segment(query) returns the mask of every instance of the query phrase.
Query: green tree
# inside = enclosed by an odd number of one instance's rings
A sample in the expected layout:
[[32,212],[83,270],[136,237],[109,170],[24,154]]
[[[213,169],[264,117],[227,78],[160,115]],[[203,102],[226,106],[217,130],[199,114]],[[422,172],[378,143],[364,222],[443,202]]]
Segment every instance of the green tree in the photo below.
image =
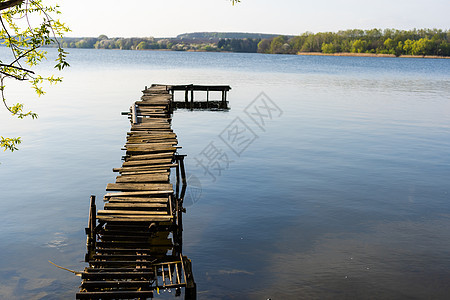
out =
[[148,43],[145,41],[141,41],[137,46],[137,50],[141,50],[148,49]]
[[415,41],[412,45],[411,54],[416,55],[423,55],[432,54],[433,44],[433,42],[427,38],[422,38],[417,41]]
[[409,39],[407,39],[403,44],[403,50],[405,54],[410,55],[412,54],[412,50],[414,42],[415,41],[413,41]]
[[395,53],[395,49],[397,45],[396,45],[397,43],[393,40],[391,38],[387,38],[383,43],[385,48],[388,52],[393,54]]
[[[63,50],[58,39],[63,37],[64,33],[69,31],[68,27],[63,23],[52,17],[60,14],[58,5],[48,6],[44,5],[42,0],[0,0],[0,20],[1,26],[0,35],[0,39],[4,45],[10,49],[13,58],[7,61],[3,58],[0,58],[0,91],[3,104],[6,108],[13,116],[21,119],[26,117],[37,118],[37,114],[31,111],[25,111],[23,103],[10,104],[6,97],[6,85],[8,80],[14,80],[24,82],[29,82],[38,96],[43,95],[43,83],[46,82],[53,84],[61,81],[61,78],[52,76],[44,77],[33,70],[42,60],[46,59],[47,52],[40,49],[44,46],[56,43],[58,48],[55,67],[60,70],[69,65],[66,60],[67,53]],[[13,151],[18,149],[17,145],[21,143],[21,137],[15,137],[11,138],[5,137],[0,137],[0,147],[4,149]],[[36,23],[37,18],[42,21]]]
[[[275,54],[282,54],[289,53],[286,51],[288,51],[287,47],[288,45],[290,47],[287,43],[287,37],[283,36],[278,36],[272,40],[270,47],[270,53]],[[285,46],[286,43],[287,45],[287,46]]]
[[336,46],[332,43],[323,43],[321,49],[323,53],[327,53],[331,54],[332,53],[336,53],[337,51]]
[[293,52],[295,53],[300,52],[303,45],[308,34],[306,33],[300,36],[293,37],[289,42],[291,46]]
[[359,39],[354,41],[352,47],[351,52],[356,53],[364,53],[366,51],[367,47],[367,42],[364,40]]
[[271,41],[270,39],[264,39],[260,41],[257,46],[257,52],[260,53],[270,53],[270,49]]

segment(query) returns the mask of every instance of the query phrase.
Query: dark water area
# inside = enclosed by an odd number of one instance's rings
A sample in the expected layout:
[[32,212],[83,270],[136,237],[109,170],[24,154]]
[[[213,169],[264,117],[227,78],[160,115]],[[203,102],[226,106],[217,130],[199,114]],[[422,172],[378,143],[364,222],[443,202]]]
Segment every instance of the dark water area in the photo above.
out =
[[[154,83],[179,84],[226,84],[232,87],[228,98],[231,108],[229,112],[175,111],[173,127],[186,158],[189,186],[185,202],[188,211],[184,216],[184,252],[192,261],[199,299],[444,299],[450,294],[450,75],[450,60],[439,59],[298,56],[222,53],[196,53],[141,51],[70,50],[71,68],[62,74],[66,78],[62,84],[47,89],[47,95],[36,100],[31,90],[12,82],[7,93],[12,102],[24,99],[29,108],[39,112],[39,120],[12,120],[5,110],[0,110],[0,136],[22,136],[24,141],[17,153],[0,152],[0,299],[73,299],[81,278],[52,266],[47,260],[80,272],[85,266],[84,260],[89,199],[91,193],[102,199],[107,183],[115,181],[112,168],[120,166],[129,120],[120,114],[141,96],[141,89]],[[175,295],[165,292],[155,297],[171,299]],[[42,72],[53,72],[47,65]],[[197,99],[207,96],[198,92]]]

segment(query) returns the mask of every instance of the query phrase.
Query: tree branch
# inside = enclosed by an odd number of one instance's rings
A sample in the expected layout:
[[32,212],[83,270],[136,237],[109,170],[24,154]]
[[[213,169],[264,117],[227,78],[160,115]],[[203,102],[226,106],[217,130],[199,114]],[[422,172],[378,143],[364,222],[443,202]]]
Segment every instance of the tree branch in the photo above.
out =
[[0,74],[2,74],[6,77],[11,77],[17,80],[22,81],[27,81],[28,79],[24,77],[21,77],[14,75],[1,71],[0,70]]
[[0,67],[4,67],[16,69],[22,71],[33,74],[35,74],[34,71],[29,70],[24,68],[11,65],[5,64],[0,63]]
[[9,0],[11,1],[1,2],[0,5],[0,11],[3,10],[7,9],[11,7],[16,6],[22,3],[23,3],[24,0]]

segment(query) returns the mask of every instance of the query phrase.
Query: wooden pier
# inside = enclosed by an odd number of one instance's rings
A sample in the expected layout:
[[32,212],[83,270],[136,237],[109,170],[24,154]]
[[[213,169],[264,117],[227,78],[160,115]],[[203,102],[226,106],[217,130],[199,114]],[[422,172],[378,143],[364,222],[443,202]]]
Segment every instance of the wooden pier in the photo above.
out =
[[[122,166],[112,170],[119,173],[114,183],[109,183],[105,189],[111,193],[106,193],[104,197],[105,204],[103,210],[96,210],[95,196],[91,196],[88,227],[86,228],[87,240],[87,253],[85,259],[89,264],[82,273],[82,281],[80,290],[76,295],[76,299],[143,299],[152,298],[162,290],[173,289],[178,297],[184,288],[185,299],[196,299],[196,289],[190,260],[182,254],[182,228],[183,199],[186,188],[186,180],[184,166],[184,155],[177,154],[177,137],[171,128],[171,118],[174,107],[173,90],[179,90],[180,86],[153,85],[144,90],[140,101],[136,101],[127,113],[131,120],[131,130],[127,133],[126,152]],[[170,181],[170,172],[175,172],[174,183]],[[189,91],[200,87],[191,85]]]

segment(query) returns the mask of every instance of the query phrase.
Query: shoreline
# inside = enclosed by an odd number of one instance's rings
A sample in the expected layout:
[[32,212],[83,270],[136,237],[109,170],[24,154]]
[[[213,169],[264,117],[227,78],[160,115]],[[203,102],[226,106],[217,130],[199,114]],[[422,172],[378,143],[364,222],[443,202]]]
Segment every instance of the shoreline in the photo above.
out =
[[314,56],[337,56],[358,57],[379,57],[400,58],[418,58],[439,59],[449,59],[450,57],[446,56],[426,55],[403,55],[397,56],[393,54],[387,54],[365,53],[355,53],[347,52],[333,53],[311,52],[299,52],[295,55]]

